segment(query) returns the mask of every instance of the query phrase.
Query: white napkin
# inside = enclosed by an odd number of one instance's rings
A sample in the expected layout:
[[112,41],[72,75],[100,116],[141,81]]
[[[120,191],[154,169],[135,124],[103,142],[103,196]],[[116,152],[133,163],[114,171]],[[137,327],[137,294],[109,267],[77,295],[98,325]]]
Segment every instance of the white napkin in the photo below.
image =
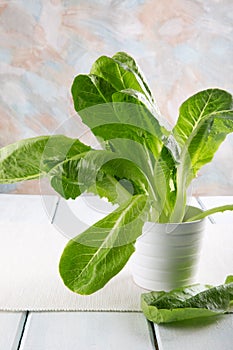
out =
[[[140,295],[144,290],[135,285],[130,274],[128,265],[101,290],[89,296],[80,296],[68,290],[63,284],[58,271],[59,258],[67,241],[65,237],[58,232],[52,224],[11,223],[0,223],[0,310],[19,311],[28,310],[32,311],[59,310],[103,310],[126,311],[140,311]],[[204,239],[199,272],[197,278],[198,282],[214,284],[219,284],[223,282],[227,274],[233,274],[233,240],[232,225],[214,225],[210,224],[207,227]]]

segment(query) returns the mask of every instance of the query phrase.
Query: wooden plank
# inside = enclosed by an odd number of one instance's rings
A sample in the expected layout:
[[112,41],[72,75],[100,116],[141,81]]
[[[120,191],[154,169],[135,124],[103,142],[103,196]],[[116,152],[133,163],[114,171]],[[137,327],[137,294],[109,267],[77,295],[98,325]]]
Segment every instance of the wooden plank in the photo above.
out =
[[26,313],[1,312],[0,315],[0,349],[3,350],[16,350],[18,347],[19,342],[25,321]]
[[[223,205],[228,204],[233,204],[233,196],[212,196],[214,197],[209,196],[207,197],[200,197],[200,201],[205,209],[209,209],[214,207]],[[223,213],[217,213],[209,217],[213,219],[213,223],[220,224],[233,224],[233,211],[227,211]]]
[[90,349],[101,350],[105,349],[118,350],[130,349],[139,350],[145,349],[150,350],[154,349],[149,333],[147,321],[141,313],[95,312],[71,312],[67,313],[63,312],[57,313],[52,312],[48,313],[30,313],[21,345],[21,350],[29,350],[33,349],[42,350],[46,349],[57,350],[71,350],[76,349],[83,350]]
[[199,319],[180,322],[164,325],[155,325],[155,330],[159,348],[163,350],[209,350],[227,350],[233,349],[233,313],[228,315],[219,316],[211,318]]
[[0,194],[0,222],[12,222],[16,223],[21,222],[46,223],[52,219],[56,206],[58,196],[46,195],[41,196],[39,195],[24,195],[4,194]]

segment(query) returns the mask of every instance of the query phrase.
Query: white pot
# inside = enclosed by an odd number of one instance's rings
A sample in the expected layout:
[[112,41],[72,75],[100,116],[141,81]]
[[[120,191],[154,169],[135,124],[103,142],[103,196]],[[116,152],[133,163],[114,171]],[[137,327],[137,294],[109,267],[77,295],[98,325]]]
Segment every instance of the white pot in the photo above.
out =
[[[193,283],[194,280],[200,253],[200,245],[203,235],[205,223],[205,219],[196,221],[177,224],[166,224],[147,222],[143,228],[143,234],[137,240],[135,246],[136,250],[131,259],[131,269],[134,281],[138,285],[149,290],[163,290],[168,291],[175,288]],[[198,208],[192,207],[188,207],[187,216],[191,217],[202,211]]]

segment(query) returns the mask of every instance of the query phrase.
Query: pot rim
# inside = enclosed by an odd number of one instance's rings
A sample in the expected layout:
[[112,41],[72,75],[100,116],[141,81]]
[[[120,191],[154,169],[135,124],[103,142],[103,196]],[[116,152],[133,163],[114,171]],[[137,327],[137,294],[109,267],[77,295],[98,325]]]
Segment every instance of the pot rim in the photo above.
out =
[[[185,225],[195,224],[204,222],[207,218],[206,217],[204,218],[192,221],[172,222],[166,222],[162,223],[153,221],[147,221],[144,223],[148,223],[160,226],[161,225],[165,225],[172,226],[176,225],[176,226],[180,225],[184,226]],[[202,212],[204,212],[205,211],[201,208],[190,205],[187,205],[186,208],[186,214],[189,208],[194,209],[201,213]]]

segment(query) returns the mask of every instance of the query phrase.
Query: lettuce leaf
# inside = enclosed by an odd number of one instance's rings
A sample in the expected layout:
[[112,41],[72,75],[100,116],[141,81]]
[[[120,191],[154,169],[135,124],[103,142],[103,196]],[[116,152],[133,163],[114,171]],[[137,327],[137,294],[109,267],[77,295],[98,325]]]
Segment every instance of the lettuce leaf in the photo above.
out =
[[148,205],[148,198],[144,195],[138,195],[133,197],[103,219],[99,221],[82,233],[73,239],[69,241],[63,252],[60,261],[59,268],[60,274],[66,286],[74,292],[85,295],[92,294],[102,287],[114,276],[122,269],[134,251],[134,243],[138,236],[142,233],[142,229],[144,222],[144,216],[147,215]]
[[0,183],[13,183],[26,180],[37,179],[44,176],[59,164],[73,157],[85,154],[92,149],[78,140],[67,137],[63,135],[48,135],[46,136],[41,136],[25,139],[9,145],[0,150]]
[[216,315],[225,313],[229,310],[231,302],[233,301],[233,275],[228,276],[224,284],[215,287],[208,285],[197,284],[175,289],[169,292],[162,291],[146,293],[142,294],[141,299],[141,304],[142,310],[146,317],[151,321],[158,324],[161,323],[166,323],[201,317],[215,316]]
[[189,185],[193,179],[197,174],[201,167],[210,162],[213,158],[215,153],[228,134],[232,133],[233,129],[233,102],[231,94],[223,90],[217,89],[209,89],[201,91],[187,99],[181,106],[178,120],[173,130],[174,135],[181,148],[180,163],[175,170],[176,174],[176,182],[177,190],[176,201],[173,212],[171,216],[171,221],[176,222],[181,222],[183,218],[184,210],[186,202],[186,192]]

